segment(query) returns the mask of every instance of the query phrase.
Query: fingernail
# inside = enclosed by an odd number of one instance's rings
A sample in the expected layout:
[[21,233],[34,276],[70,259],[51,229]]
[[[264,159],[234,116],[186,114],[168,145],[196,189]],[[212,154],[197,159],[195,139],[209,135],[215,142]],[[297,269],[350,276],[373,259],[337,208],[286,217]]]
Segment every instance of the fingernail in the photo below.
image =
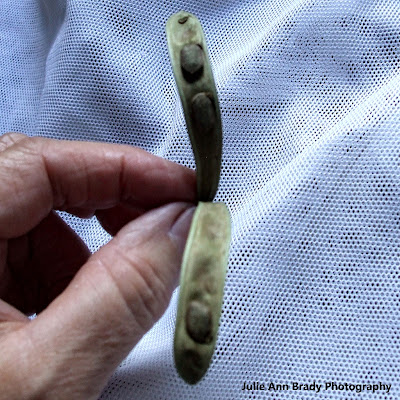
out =
[[172,226],[169,232],[169,235],[174,241],[177,245],[180,253],[183,253],[191,223],[194,212],[197,207],[190,207],[183,212],[178,218]]

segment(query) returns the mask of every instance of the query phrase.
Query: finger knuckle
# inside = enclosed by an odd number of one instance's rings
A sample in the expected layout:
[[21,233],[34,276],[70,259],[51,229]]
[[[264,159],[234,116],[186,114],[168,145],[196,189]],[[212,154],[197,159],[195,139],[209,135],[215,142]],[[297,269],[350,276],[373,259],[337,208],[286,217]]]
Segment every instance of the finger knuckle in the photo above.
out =
[[142,256],[139,251],[128,251],[124,248],[112,244],[112,251],[108,253],[110,257],[108,261],[103,258],[102,262],[106,267],[114,282],[123,300],[126,304],[134,318],[142,328],[146,330],[150,328],[152,324],[160,318],[168,303],[171,293],[166,277],[159,273],[159,266],[149,257]]
[[0,152],[1,152],[28,138],[26,135],[18,132],[8,132],[0,136]]

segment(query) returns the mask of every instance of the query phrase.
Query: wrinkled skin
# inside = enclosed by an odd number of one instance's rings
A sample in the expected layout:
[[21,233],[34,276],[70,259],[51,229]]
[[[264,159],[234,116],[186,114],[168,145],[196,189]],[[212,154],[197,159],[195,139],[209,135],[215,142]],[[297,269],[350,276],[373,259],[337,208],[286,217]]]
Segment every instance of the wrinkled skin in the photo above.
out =
[[[157,157],[131,146],[54,140],[42,138],[29,138],[17,132],[0,136],[0,399],[96,399],[113,371],[141,338],[162,315],[178,282],[180,263],[194,208],[196,185],[194,171]],[[82,241],[54,210],[63,210],[83,218],[95,215],[103,227],[115,237],[92,256]],[[38,317],[31,321],[26,315],[36,312]]]

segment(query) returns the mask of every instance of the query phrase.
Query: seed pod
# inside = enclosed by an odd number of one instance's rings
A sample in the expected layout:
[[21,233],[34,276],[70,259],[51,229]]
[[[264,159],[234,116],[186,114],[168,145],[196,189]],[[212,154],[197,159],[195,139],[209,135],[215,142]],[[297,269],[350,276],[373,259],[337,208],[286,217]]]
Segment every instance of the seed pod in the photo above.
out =
[[[167,22],[166,30],[170,57],[177,86],[182,104],[186,122],[195,158],[197,175],[197,195],[199,201],[212,201],[217,193],[220,174],[222,147],[222,126],[218,98],[203,31],[199,20],[192,14],[182,11],[171,16]],[[198,93],[204,93],[205,97],[197,98]]]
[[[195,384],[204,376],[211,360],[217,338],[219,321],[222,305],[224,283],[230,243],[230,214],[225,204],[221,203],[199,202],[193,217],[183,257],[180,281],[180,289],[174,341],[174,355],[176,367],[181,377],[188,383]],[[212,290],[207,290],[210,281],[213,281]],[[218,236],[212,233],[218,231]]]
[[204,64],[205,60],[204,52],[200,45],[192,43],[184,46],[180,53],[181,66],[183,73],[184,78],[189,82],[193,82],[199,79],[203,71]]
[[218,327],[222,306],[224,284],[231,236],[230,214],[224,203],[211,203],[217,191],[220,173],[222,146],[222,127],[218,99],[203,32],[199,20],[192,14],[182,11],[169,18],[166,28],[168,48],[192,146],[196,162],[197,176],[197,193],[199,202],[193,218],[183,257],[180,281],[180,290],[174,340],[174,356],[176,368],[179,374],[187,383],[196,384],[205,374],[211,361],[217,339]]

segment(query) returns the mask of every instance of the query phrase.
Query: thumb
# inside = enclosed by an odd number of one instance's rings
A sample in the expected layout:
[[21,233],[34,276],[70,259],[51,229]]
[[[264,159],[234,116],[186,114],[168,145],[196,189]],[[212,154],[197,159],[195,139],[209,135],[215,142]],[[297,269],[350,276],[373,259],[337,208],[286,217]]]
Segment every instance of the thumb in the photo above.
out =
[[[123,228],[110,242],[89,258],[88,262],[84,265],[65,291],[44,311],[33,321],[24,328],[32,346],[25,356],[24,365],[36,365],[35,371],[27,371],[32,386],[28,389],[38,395],[33,398],[82,399],[97,398],[111,374],[132,348],[161,316],[168,305],[172,293],[178,282],[181,259],[194,209],[193,204],[174,203],[152,211],[133,221]],[[32,357],[33,363],[27,363],[26,357]]]

